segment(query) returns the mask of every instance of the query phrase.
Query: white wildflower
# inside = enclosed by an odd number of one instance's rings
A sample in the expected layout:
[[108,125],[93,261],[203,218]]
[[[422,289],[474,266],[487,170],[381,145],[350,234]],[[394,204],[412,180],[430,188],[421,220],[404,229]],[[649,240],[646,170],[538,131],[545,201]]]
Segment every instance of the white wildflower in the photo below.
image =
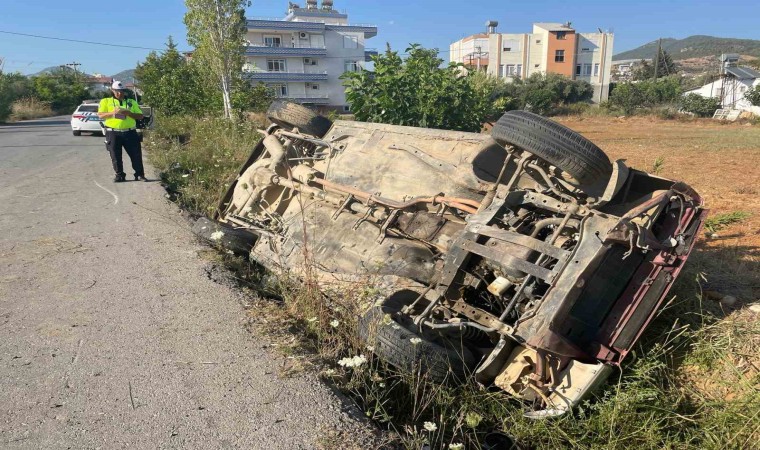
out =
[[382,382],[378,383],[378,385],[380,388],[384,388],[386,387],[386,383]]
[[336,373],[335,369],[328,369],[324,371],[324,374],[327,376],[334,376]]
[[464,448],[464,444],[460,443],[452,443],[451,445],[450,443],[448,448],[451,450],[463,450]]
[[183,174],[182,177],[185,178],[189,177],[189,174]]
[[429,432],[433,432],[437,430],[438,429],[436,424],[432,422],[424,422],[423,427],[423,428]]
[[370,345],[367,345],[366,348],[368,351],[373,352],[375,351],[375,347]]
[[350,368],[355,368],[360,366],[367,362],[366,356],[362,355],[357,356],[344,358],[338,361],[338,364],[343,367]]
[[391,326],[392,328],[398,330],[402,328],[397,324],[395,323],[392,323]]
[[217,232],[212,233],[210,237],[211,240],[214,241],[220,241],[224,236],[225,235],[224,232],[220,231],[215,231]]
[[422,341],[423,340],[417,337],[413,337],[415,338],[411,338],[410,341],[413,345],[417,345],[421,343]]
[[312,317],[306,320],[310,323],[313,323],[317,321],[319,319],[316,317]]
[[340,322],[336,319],[335,319],[331,321],[330,324],[331,327],[336,328],[339,326]]

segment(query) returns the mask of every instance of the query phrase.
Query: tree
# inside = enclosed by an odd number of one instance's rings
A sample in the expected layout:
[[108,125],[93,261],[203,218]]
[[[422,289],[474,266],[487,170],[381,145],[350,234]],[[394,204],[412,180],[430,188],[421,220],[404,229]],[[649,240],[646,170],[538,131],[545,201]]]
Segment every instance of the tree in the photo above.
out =
[[135,71],[135,76],[143,93],[143,101],[167,116],[200,113],[208,110],[209,106],[214,104],[213,99],[206,95],[202,85],[201,77],[193,65],[187,62],[183,55],[179,53],[173,39],[169,37],[165,51],[160,54],[151,52],[143,63],[139,63]]
[[4,73],[0,70],[0,122],[6,120],[10,115],[12,111],[12,104],[18,99],[31,96],[32,92],[32,84],[28,78],[19,73]]
[[745,93],[745,97],[752,105],[756,106],[760,106],[760,85],[756,85],[748,89]]
[[479,131],[488,112],[488,103],[483,92],[479,92],[474,88],[469,75],[463,72],[460,65],[452,64],[441,68],[443,61],[437,57],[437,50],[423,48],[416,43],[406,50],[409,55],[405,61],[388,47],[385,53],[373,57],[375,72],[363,70],[345,73],[342,77],[346,88],[346,97],[357,120],[403,125],[469,131]]
[[224,113],[226,118],[232,118],[232,107],[231,94],[233,86],[240,77],[244,60],[244,53],[245,47],[244,40],[246,32],[245,8],[250,6],[251,2],[247,0],[186,0],[185,3],[188,10],[184,17],[184,22],[187,28],[187,41],[196,48],[192,57],[199,62],[215,76],[221,89]]
[[[674,75],[678,73],[678,68],[667,51],[660,49],[660,54],[658,58],[656,58],[657,64],[657,78]],[[655,64],[650,64],[647,60],[642,60],[639,67],[632,74],[634,80],[647,80],[655,77]]]
[[55,111],[61,113],[72,113],[79,104],[90,95],[86,85],[82,82],[81,78],[75,71],[63,69],[56,69],[49,73],[45,73],[34,77],[33,80],[34,97],[41,101],[50,103],[51,108]]

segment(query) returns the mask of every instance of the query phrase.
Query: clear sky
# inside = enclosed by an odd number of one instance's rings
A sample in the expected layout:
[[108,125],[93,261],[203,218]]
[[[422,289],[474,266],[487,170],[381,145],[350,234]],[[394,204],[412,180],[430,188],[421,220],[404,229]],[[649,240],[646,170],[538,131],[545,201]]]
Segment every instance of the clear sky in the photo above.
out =
[[[395,49],[403,50],[411,41],[446,51],[451,42],[467,35],[482,32],[486,21],[492,19],[499,21],[499,32],[530,32],[532,22],[571,22],[579,32],[590,32],[600,28],[615,32],[615,54],[663,37],[681,38],[696,34],[741,38],[760,39],[760,2],[756,0],[731,0],[715,1],[689,0],[599,1],[535,0],[531,1],[479,0],[335,0],[335,8],[348,12],[350,22],[376,24],[379,28],[378,36],[368,41],[368,47],[384,48],[386,41]],[[182,0],[143,0],[88,2],[57,0],[0,0],[0,31],[14,32],[161,49],[171,34],[183,49],[188,49],[182,20],[185,10]],[[111,75],[134,66],[146,56],[149,50],[114,48],[12,35],[0,33],[0,57],[5,58],[5,70],[30,74],[49,66],[79,61],[84,72]],[[288,0],[254,0],[247,16],[281,18],[287,8]],[[442,52],[441,57],[447,60],[448,54]]]

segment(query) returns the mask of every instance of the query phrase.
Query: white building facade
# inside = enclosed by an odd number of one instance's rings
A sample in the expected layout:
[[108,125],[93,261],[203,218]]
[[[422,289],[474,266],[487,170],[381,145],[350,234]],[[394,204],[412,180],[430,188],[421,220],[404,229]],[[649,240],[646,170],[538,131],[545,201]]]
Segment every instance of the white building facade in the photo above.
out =
[[489,32],[466,37],[450,45],[450,61],[464,64],[469,69],[479,69],[499,78],[525,78],[535,73],[559,73],[569,78],[588,81],[594,89],[593,99],[596,103],[608,99],[611,72],[614,35],[608,32],[588,33],[578,33],[569,24],[547,23],[534,23],[532,33],[512,34],[496,32],[497,23],[492,21],[487,24]]
[[329,109],[345,112],[349,111],[340,77],[346,72],[360,70],[376,51],[367,49],[365,45],[366,40],[377,35],[377,26],[349,24],[347,14],[334,10],[332,1],[323,0],[320,7],[315,0],[309,0],[304,8],[291,2],[287,15],[282,19],[248,19],[246,62],[244,67],[245,77],[253,82],[264,83],[274,89],[277,96],[322,109]]

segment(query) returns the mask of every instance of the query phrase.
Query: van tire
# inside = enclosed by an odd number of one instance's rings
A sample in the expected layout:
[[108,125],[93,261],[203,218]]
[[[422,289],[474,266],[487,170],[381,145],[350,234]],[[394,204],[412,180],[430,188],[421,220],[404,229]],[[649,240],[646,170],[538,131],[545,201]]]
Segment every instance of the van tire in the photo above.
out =
[[275,100],[267,111],[267,116],[269,120],[278,125],[289,130],[295,128],[302,132],[322,139],[332,126],[332,122],[325,117],[321,116],[312,110],[296,103],[285,100]]
[[548,162],[571,176],[582,185],[593,185],[597,183],[609,181],[612,171],[612,165],[606,154],[595,144],[576,132],[558,123],[528,111],[517,110],[507,112],[497,121],[492,131],[493,138],[501,145],[512,145],[531,153]]

